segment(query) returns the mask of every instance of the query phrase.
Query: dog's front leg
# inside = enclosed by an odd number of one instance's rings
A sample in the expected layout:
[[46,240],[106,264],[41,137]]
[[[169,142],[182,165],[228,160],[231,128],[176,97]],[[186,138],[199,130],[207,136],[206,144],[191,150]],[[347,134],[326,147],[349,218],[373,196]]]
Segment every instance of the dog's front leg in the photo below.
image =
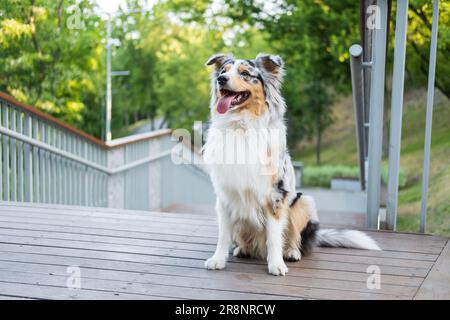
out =
[[219,233],[218,240],[216,248],[214,255],[205,262],[205,267],[212,270],[217,269],[223,269],[226,265],[227,257],[228,259],[229,250],[232,240],[232,233],[231,226],[230,217],[228,213],[219,199],[217,199],[216,206],[216,210],[218,215],[219,229]]
[[285,216],[275,216],[269,213],[268,216],[266,226],[266,236],[267,254],[268,270],[270,274],[277,275],[284,275],[289,271],[283,259],[283,231],[285,226],[286,220]]

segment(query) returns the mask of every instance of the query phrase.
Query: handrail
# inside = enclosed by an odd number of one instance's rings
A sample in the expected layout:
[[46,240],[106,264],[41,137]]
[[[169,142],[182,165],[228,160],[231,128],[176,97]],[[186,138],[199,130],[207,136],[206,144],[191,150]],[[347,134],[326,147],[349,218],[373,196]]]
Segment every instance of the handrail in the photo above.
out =
[[108,169],[91,161],[82,158],[49,145],[15,132],[6,128],[5,128],[0,125],[0,133],[11,137],[42,149],[58,155],[63,157],[77,162],[94,169],[98,170],[105,173],[108,173]]
[[100,171],[109,175],[112,175],[129,170],[136,167],[161,158],[171,154],[171,149],[161,152],[156,154],[121,166],[114,169],[109,169],[106,167],[95,163],[59,149],[47,144],[41,142],[3,127],[0,124],[0,133],[11,137],[55,154],[74,161],[96,170]]
[[170,129],[162,129],[144,133],[116,139],[107,142],[107,143],[81,130],[70,125],[65,122],[50,115],[30,105],[20,102],[13,97],[5,93],[0,91],[0,100],[6,101],[14,106],[32,114],[44,120],[57,125],[68,131],[73,133],[86,139],[104,149],[119,147],[128,144],[160,137],[160,136],[169,134],[173,131]]
[[103,148],[106,148],[107,146],[104,142],[89,134],[66,123],[30,105],[20,102],[11,96],[5,93],[0,91],[0,100],[4,100],[11,104],[24,110],[34,115],[51,123],[53,123],[73,133],[86,139]]
[[157,130],[154,130],[154,131],[136,134],[129,136],[119,138],[106,142],[106,147],[109,148],[114,148],[123,146],[132,143],[134,143],[159,137],[165,135],[171,134],[172,133],[172,129],[161,129]]

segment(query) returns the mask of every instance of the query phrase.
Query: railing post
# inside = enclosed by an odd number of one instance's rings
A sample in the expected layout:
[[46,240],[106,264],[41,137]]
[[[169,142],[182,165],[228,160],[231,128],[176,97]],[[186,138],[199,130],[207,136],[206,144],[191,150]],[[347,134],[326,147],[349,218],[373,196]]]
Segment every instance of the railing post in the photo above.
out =
[[[21,202],[24,201],[23,193],[24,191],[24,181],[23,176],[24,160],[23,162],[24,151],[23,146],[24,148],[24,144],[22,141],[18,140],[18,183],[18,187],[17,200]],[[23,113],[19,110],[17,110],[17,129],[20,134],[23,134]]]
[[[88,185],[88,177],[89,167],[87,166],[85,166],[85,170],[83,170],[83,185],[85,186],[83,195],[84,197],[83,202],[84,206],[87,206],[88,204],[88,199],[89,189],[87,183]],[[86,142],[84,142],[84,148],[83,153],[84,159],[87,159],[88,153],[87,148],[88,150],[88,143]]]
[[365,156],[366,152],[365,148],[364,107],[364,94],[363,96],[364,88],[363,78],[362,55],[362,47],[356,44],[351,46],[349,50],[350,56],[350,63],[352,84],[353,102],[355,116],[356,132],[359,159],[360,175],[361,189],[365,191]]
[[404,86],[405,56],[406,48],[406,41],[408,17],[408,0],[397,1],[395,40],[394,61],[392,85],[390,128],[389,161],[389,171],[387,197],[387,208],[386,227],[390,230],[396,230],[399,174],[400,161],[402,117]]
[[[24,168],[25,172],[24,187],[24,198],[25,202],[30,202],[33,200],[32,195],[32,172],[31,168],[32,164],[32,154],[31,147],[28,143],[24,143]],[[29,115],[25,113],[24,118],[24,135],[31,137],[31,119]]]
[[[10,200],[10,181],[9,177],[10,157],[9,142],[10,138],[7,136],[3,136],[3,156],[3,189],[4,193],[3,200],[7,201]],[[4,104],[2,112],[2,124],[4,128],[9,128],[9,107]]]
[[368,193],[367,214],[367,227],[372,228],[378,228],[378,221],[380,205],[381,171],[382,149],[383,122],[384,94],[385,67],[386,49],[387,19],[387,0],[378,0],[376,14],[379,15],[379,25],[375,24],[374,35],[374,41],[372,59],[371,79],[370,100],[370,121],[368,159],[369,163],[368,168],[368,180],[367,189]]
[[430,47],[429,70],[428,78],[427,99],[426,124],[425,134],[424,149],[423,171],[421,203],[421,211],[420,232],[424,233],[426,229],[427,205],[428,181],[429,175],[430,155],[432,124],[433,105],[435,77],[437,43],[438,29],[439,13],[439,0],[434,0],[432,24],[431,42]]

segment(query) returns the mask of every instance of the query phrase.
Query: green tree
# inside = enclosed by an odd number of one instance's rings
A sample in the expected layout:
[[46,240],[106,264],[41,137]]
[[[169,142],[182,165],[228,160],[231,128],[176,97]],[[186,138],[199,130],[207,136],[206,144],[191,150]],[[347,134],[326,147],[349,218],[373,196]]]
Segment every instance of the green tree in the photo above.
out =
[[[94,5],[88,0],[77,1],[73,0],[45,1],[41,0],[17,1],[7,0],[0,9],[0,90],[10,94],[20,101],[28,103],[98,136],[100,119],[99,112],[101,97],[98,93],[102,80],[103,67],[102,62],[103,49],[101,39],[102,20],[94,14]],[[94,121],[98,125],[91,125]]]

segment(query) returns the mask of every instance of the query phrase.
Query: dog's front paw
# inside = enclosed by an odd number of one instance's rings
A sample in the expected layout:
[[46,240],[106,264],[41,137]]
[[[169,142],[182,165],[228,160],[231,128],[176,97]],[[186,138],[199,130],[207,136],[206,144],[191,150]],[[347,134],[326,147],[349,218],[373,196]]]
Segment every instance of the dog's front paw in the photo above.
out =
[[225,268],[226,264],[226,258],[224,257],[222,258],[214,256],[205,261],[205,268],[209,269],[210,270],[219,270]]
[[297,248],[290,248],[285,251],[284,256],[285,260],[290,261],[297,261],[301,260],[301,253],[299,249]]
[[288,269],[286,265],[282,259],[281,261],[271,262],[268,263],[268,270],[270,274],[278,276],[279,275],[280,275],[284,276],[288,271]]

